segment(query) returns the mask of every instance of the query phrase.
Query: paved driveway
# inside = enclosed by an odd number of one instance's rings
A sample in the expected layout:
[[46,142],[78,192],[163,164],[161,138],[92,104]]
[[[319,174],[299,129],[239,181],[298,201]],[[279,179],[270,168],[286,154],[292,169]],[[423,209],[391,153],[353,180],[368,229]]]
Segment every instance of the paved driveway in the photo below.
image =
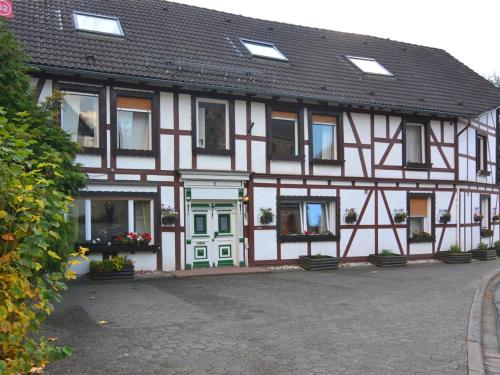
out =
[[[486,262],[475,261],[466,265],[420,264],[398,269],[384,269],[369,267],[323,272],[292,271],[263,274],[178,279],[166,278],[136,280],[127,282],[97,282],[81,281],[72,283],[62,303],[44,327],[44,334],[59,337],[59,343],[71,345],[75,350],[72,357],[48,366],[48,374],[289,374],[466,374],[465,338],[469,309],[476,286],[483,275],[500,266],[500,260]],[[97,324],[101,320],[108,320],[108,325]]]

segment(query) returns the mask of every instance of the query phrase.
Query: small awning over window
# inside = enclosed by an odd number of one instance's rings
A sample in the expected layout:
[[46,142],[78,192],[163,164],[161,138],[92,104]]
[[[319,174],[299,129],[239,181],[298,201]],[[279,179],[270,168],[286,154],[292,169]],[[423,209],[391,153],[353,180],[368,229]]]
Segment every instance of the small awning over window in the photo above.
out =
[[428,214],[427,209],[428,211],[428,198],[426,197],[411,197],[410,200],[410,216],[427,216]]
[[297,118],[297,113],[295,112],[287,112],[277,111],[273,111],[272,113],[272,117],[275,118],[284,118],[292,120],[296,120]]
[[336,125],[337,121],[337,120],[336,116],[318,115],[313,115],[312,117],[312,121],[313,123],[330,124]]
[[152,103],[151,99],[142,98],[124,97],[118,97],[117,100],[117,107],[120,108],[132,109],[132,110],[136,109],[137,110],[146,110],[151,111],[152,107]]

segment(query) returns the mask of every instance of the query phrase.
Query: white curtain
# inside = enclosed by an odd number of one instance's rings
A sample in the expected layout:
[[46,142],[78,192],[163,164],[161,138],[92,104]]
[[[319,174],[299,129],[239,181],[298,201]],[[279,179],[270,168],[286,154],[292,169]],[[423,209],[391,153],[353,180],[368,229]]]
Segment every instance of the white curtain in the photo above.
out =
[[421,163],[423,162],[422,153],[422,130],[421,126],[415,125],[407,125],[406,130],[406,158],[407,162]]
[[149,150],[151,149],[151,137],[150,114],[149,112],[135,112],[122,110],[118,110],[118,146],[120,149]]
[[313,133],[313,139],[314,155],[313,155],[315,159],[330,160],[334,160],[336,155],[335,156],[334,139],[334,133],[335,127],[331,125],[314,124]]
[[205,127],[206,117],[206,109],[203,107],[199,107],[198,111],[198,147],[202,147],[203,149],[206,145],[205,140],[205,131],[206,125]]
[[63,130],[70,134],[73,141],[77,142],[78,126],[79,122],[80,106],[80,97],[76,95],[66,94],[64,97],[62,108],[62,126]]
[[134,201],[134,231],[140,233],[151,233],[151,226],[150,201]]

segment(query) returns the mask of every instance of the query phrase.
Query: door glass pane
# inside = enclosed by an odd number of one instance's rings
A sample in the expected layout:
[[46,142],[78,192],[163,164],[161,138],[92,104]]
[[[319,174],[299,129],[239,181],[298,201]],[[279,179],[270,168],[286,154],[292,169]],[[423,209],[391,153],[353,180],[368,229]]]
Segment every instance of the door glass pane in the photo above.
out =
[[323,160],[334,160],[336,156],[335,153],[334,138],[334,134],[335,128],[333,125],[321,124],[313,124],[313,158]]
[[116,237],[120,236],[129,232],[128,223],[128,200],[92,200],[91,205],[91,236],[92,240],[100,240],[100,242],[111,242]]
[[422,137],[423,129],[422,125],[413,125],[407,124],[406,129],[406,158],[407,162],[418,163],[424,163],[422,146],[423,147],[422,141]]
[[297,234],[301,233],[301,222],[299,204],[297,203],[281,203],[279,208],[280,222],[280,234]]
[[218,218],[219,222],[219,233],[229,233],[231,232],[230,221],[230,214],[219,214]]
[[134,201],[134,231],[138,233],[151,233],[151,214],[150,210],[151,206],[150,201]]
[[272,154],[278,156],[288,157],[296,155],[295,143],[295,134],[296,120],[272,119]]
[[69,212],[69,220],[73,227],[74,231],[75,241],[86,241],[85,234],[85,200],[79,199],[75,199],[73,203],[74,205]]
[[321,233],[327,231],[326,210],[326,203],[307,203],[307,231],[314,233]]
[[205,234],[207,233],[206,220],[206,215],[204,214],[195,214],[194,217],[194,233],[197,234]]
[[71,138],[80,145],[84,147],[94,148],[99,147],[99,136],[98,99],[97,95],[92,95],[69,93],[65,93],[63,99],[61,113],[62,128],[71,135]]
[[227,144],[227,134],[226,104],[222,103],[200,102],[198,104],[198,147],[201,147],[213,150],[225,150],[229,148]]
[[151,112],[137,112],[125,110],[118,110],[118,116],[117,120],[118,124],[118,148],[122,149],[143,150],[151,150],[151,124],[150,120]]

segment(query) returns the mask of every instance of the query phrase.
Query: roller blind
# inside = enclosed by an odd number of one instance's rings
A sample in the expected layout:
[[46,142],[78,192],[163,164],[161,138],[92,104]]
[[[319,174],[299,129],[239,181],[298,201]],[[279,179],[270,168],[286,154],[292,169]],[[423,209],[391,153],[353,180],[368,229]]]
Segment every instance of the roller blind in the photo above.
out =
[[410,216],[428,216],[428,211],[427,213],[428,207],[428,198],[426,197],[411,197],[410,200]]
[[336,116],[318,115],[313,115],[312,118],[312,122],[315,123],[333,124],[337,124],[337,120]]
[[293,120],[297,120],[297,113],[295,112],[289,112],[273,111],[272,114],[272,118],[284,118]]
[[122,97],[118,97],[117,100],[117,107],[120,108],[132,109],[132,110],[136,109],[137,110],[146,110],[151,111],[152,107],[152,103],[151,99],[144,98]]

